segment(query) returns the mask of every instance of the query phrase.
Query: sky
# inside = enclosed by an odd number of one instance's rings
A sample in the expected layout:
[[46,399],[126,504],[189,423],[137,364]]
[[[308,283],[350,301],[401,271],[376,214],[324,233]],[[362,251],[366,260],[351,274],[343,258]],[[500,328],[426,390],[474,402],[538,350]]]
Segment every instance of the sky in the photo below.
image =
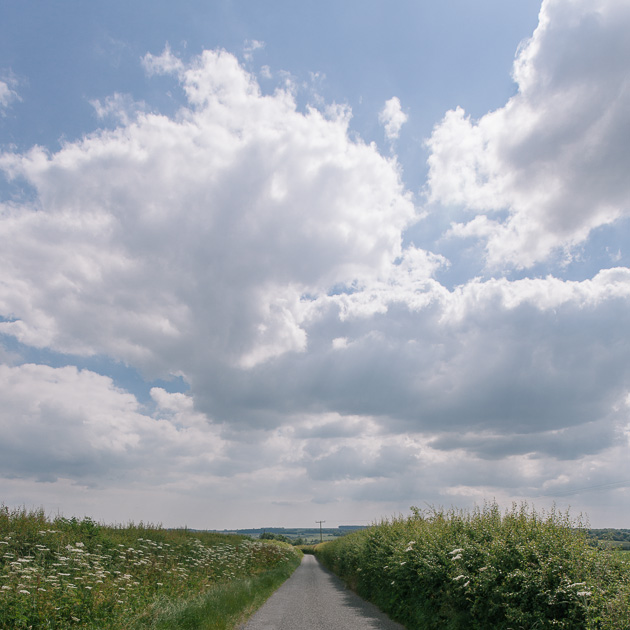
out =
[[410,506],[473,509],[489,502],[564,511],[594,527],[630,527],[630,44],[630,4],[625,0],[425,0],[213,1],[7,0],[0,7],[0,503],[114,523],[138,522],[212,529],[367,524],[411,511]]

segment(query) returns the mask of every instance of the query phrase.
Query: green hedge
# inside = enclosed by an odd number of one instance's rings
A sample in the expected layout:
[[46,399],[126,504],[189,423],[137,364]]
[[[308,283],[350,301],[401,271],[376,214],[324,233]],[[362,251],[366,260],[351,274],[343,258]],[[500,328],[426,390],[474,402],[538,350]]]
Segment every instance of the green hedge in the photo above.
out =
[[524,505],[503,513],[495,503],[471,512],[434,510],[422,512],[414,507],[412,517],[394,519],[318,547],[317,554],[323,563],[345,580],[353,589],[411,630],[530,630],[548,628],[619,630],[630,629],[630,566],[619,555],[596,549],[589,544],[585,529],[573,523],[567,515],[556,512],[538,514]]

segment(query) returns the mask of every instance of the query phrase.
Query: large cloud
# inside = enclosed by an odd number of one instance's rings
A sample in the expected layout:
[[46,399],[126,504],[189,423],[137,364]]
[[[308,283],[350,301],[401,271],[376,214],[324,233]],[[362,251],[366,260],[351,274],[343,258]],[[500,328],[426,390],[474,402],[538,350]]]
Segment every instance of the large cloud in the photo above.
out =
[[147,65],[153,69],[177,71],[190,102],[174,120],[159,115],[137,114],[137,120],[110,132],[98,132],[51,155],[39,147],[24,155],[3,154],[0,164],[11,177],[24,176],[37,190],[37,206],[2,208],[3,268],[10,271],[0,297],[0,312],[16,320],[2,324],[2,330],[31,345],[82,354],[103,352],[150,370],[189,369],[210,355],[246,368],[288,351],[303,351],[308,343],[303,324],[309,313],[309,302],[301,299],[304,294],[317,295],[340,283],[349,283],[387,267],[401,252],[401,232],[414,218],[414,207],[401,184],[396,163],[380,156],[375,147],[348,139],[348,114],[343,108],[298,112],[290,92],[282,91],[263,97],[252,77],[228,53],[207,51],[186,68],[167,51],[160,57],[147,57]]
[[630,4],[616,0],[543,0],[538,29],[519,52],[513,70],[519,91],[505,106],[473,122],[461,108],[448,112],[429,140],[429,198],[435,202],[460,205],[477,214],[473,220],[453,225],[454,236],[474,236],[487,240],[487,264],[492,267],[529,267],[557,252],[565,253],[586,240],[594,229],[630,215],[630,182],[627,176],[630,165],[626,148],[630,140],[630,43],[627,36],[630,25]]
[[224,443],[215,428],[208,424],[206,418],[192,409],[192,401],[184,394],[170,394],[158,388],[151,390],[156,409],[151,415],[140,405],[134,396],[114,386],[111,379],[86,370],[81,371],[73,367],[54,368],[44,365],[25,364],[18,366],[0,366],[0,393],[3,403],[0,413],[0,431],[3,437],[0,447],[0,475],[7,477],[35,478],[40,481],[53,482],[61,478],[68,479],[77,484],[100,487],[134,481],[156,485],[174,482],[202,468],[206,473],[213,468],[212,463],[221,459]]
[[[153,389],[151,409],[93,372],[20,363],[19,357],[3,351],[3,476],[21,481],[34,479],[112,487],[149,496],[156,487],[172,490],[171,505],[181,509],[181,496],[210,497],[212,506],[286,503],[286,513],[303,502],[344,502],[350,514],[361,503],[374,518],[376,506],[407,507],[409,501],[540,495],[615,481],[628,440],[630,270],[623,268],[604,270],[580,281],[540,278],[476,280],[450,290],[436,281],[449,260],[403,242],[405,231],[417,217],[410,195],[401,182],[398,164],[349,134],[349,111],[340,107],[299,111],[288,88],[266,96],[230,53],[209,51],[187,63],[167,51],[143,59],[148,71],[172,74],[183,88],[186,101],[174,118],[151,113],[121,95],[96,105],[98,115],[118,115],[119,128],[94,133],[51,154],[38,146],[24,154],[3,153],[0,165],[11,177],[24,178],[35,190],[33,203],[4,203],[0,220],[0,332],[34,348],[78,355],[103,354],[141,370],[148,377],[181,374],[192,387],[187,396]],[[483,140],[488,121],[475,125],[453,112],[433,135],[432,187],[436,198],[464,203],[477,210],[510,209],[506,224],[492,223],[484,215],[454,232],[488,229],[490,260],[526,265],[567,240],[555,226],[565,212],[560,204],[546,204],[546,224],[536,213],[547,189],[534,177],[530,199],[518,177],[536,163],[507,127]],[[508,107],[484,120],[507,120],[533,95],[545,43],[562,3],[544,4],[540,29],[518,59],[521,90]],[[513,149],[496,159],[486,187],[466,179],[500,147]],[[540,233],[543,249],[525,247],[529,233]],[[471,164],[460,156],[461,142],[472,142]],[[568,71],[550,73],[548,95]],[[596,212],[585,202],[572,221]],[[441,142],[450,130],[461,129],[457,141]],[[520,165],[512,181],[505,165]],[[526,218],[529,232],[514,230]],[[513,248],[501,254],[502,238]]]

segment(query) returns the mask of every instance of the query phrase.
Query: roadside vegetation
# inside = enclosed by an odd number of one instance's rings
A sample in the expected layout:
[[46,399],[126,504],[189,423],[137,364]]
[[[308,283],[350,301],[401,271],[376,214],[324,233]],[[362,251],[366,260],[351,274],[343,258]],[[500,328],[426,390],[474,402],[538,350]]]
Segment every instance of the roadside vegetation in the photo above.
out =
[[276,541],[254,541],[241,536],[167,529],[143,524],[120,527],[103,526],[89,519],[48,519],[42,510],[11,509],[0,504],[0,626],[1,630],[30,629],[65,629],[69,628],[141,630],[179,628],[206,630],[234,628],[246,615],[256,609],[299,565],[301,553],[289,545]]
[[412,517],[391,520],[317,547],[316,554],[323,564],[339,575],[356,591],[410,630],[537,630],[546,628],[580,630],[630,630],[630,564],[625,559],[626,553],[603,549],[589,541],[588,531],[564,513],[537,513],[524,505],[503,513],[496,504],[490,504],[473,512],[413,509]]

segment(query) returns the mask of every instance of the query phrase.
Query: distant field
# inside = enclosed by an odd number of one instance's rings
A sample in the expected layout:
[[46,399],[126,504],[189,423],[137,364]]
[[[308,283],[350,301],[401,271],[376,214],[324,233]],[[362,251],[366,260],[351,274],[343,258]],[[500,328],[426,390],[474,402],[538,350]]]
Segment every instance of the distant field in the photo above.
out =
[[283,538],[293,544],[312,544],[319,543],[321,534],[321,541],[330,541],[347,534],[364,528],[367,526],[341,526],[336,528],[322,528],[321,533],[319,528],[292,528],[276,527],[247,529],[225,530],[221,533],[229,533],[240,535],[250,536],[254,538],[258,538],[265,535],[272,535],[279,538]]
[[272,541],[254,541],[241,536],[164,529],[140,524],[123,527],[105,527],[86,519],[80,520],[59,518],[49,521],[41,511],[10,510],[0,505],[0,626],[1,630],[32,629],[51,630],[73,628],[125,630],[185,627],[191,629],[233,628],[246,610],[263,601],[299,564],[301,553],[289,545]]

